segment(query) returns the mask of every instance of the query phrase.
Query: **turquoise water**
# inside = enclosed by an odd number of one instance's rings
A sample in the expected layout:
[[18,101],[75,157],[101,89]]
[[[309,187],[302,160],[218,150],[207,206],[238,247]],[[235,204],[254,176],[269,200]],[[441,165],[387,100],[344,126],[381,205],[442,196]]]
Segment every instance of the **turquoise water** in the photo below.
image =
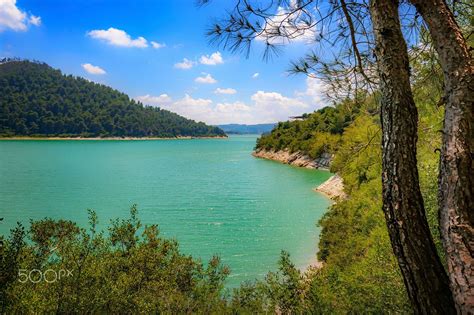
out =
[[72,219],[85,227],[87,223],[87,207],[96,210],[103,228],[111,218],[128,216],[130,205],[138,204],[140,218],[144,224],[158,224],[163,235],[177,239],[183,251],[206,260],[214,254],[220,255],[224,263],[230,266],[232,272],[227,285],[234,286],[244,280],[260,278],[270,270],[275,270],[281,249],[288,250],[297,266],[304,267],[315,258],[319,230],[315,224],[331,202],[311,189],[330,177],[330,172],[302,169],[270,161],[253,158],[251,154],[257,136],[234,136],[227,139],[164,140],[152,141],[0,141],[0,216],[5,218],[0,225],[0,233],[5,234],[19,221],[27,223],[31,220],[46,217]]

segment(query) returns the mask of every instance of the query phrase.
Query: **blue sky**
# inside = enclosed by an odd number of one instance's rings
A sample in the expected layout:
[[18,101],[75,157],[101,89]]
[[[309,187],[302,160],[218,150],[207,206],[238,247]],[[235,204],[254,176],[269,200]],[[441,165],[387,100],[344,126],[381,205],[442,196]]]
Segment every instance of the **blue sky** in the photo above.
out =
[[72,74],[111,86],[147,104],[168,109],[190,118],[212,124],[227,123],[261,123],[285,120],[290,116],[312,111],[325,105],[321,98],[322,85],[314,79],[309,79],[302,75],[292,76],[287,75],[290,61],[303,55],[310,47],[303,42],[296,42],[286,46],[282,55],[267,62],[262,59],[262,43],[256,42],[249,57],[231,53],[215,46],[210,45],[205,35],[206,30],[215,18],[222,17],[233,2],[216,0],[207,6],[197,8],[195,0],[160,1],[156,0],[139,1],[85,0],[0,0],[0,57],[19,57],[43,61],[67,74]]

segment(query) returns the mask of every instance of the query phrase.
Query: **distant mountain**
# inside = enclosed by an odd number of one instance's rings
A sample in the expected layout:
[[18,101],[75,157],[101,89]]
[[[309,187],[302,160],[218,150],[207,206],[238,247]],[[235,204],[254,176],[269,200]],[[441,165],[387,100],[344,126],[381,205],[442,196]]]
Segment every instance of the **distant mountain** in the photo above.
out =
[[146,106],[130,98],[125,94],[104,85],[91,82],[83,78],[65,75],[44,63],[19,60],[2,59],[0,63],[0,136],[71,136],[94,137],[102,136],[117,137],[157,137],[198,136],[225,136],[224,131],[217,127],[187,119],[169,111],[154,107]]
[[218,127],[225,131],[226,133],[231,134],[262,134],[271,132],[271,130],[278,124],[274,123],[270,123],[272,124],[257,124],[253,125],[239,124],[229,124],[219,125]]

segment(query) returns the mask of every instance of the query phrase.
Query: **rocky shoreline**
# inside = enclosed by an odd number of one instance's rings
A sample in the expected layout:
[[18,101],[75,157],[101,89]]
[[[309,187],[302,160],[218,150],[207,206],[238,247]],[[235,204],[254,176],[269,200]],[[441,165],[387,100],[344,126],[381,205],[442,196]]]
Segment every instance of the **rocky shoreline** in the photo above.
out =
[[[292,153],[288,150],[273,151],[260,149],[253,152],[252,154],[254,157],[277,161],[282,163],[310,169],[316,169],[329,170],[332,157],[329,153],[324,153],[320,158],[314,159],[300,152],[294,152]],[[346,197],[344,191],[343,180],[338,174],[332,176],[326,181],[313,190],[322,193],[332,200]]]
[[343,199],[347,196],[346,195],[344,191],[344,187],[342,178],[338,175],[337,174],[332,176],[327,180],[313,190],[324,194],[332,200]]
[[324,153],[320,158],[314,159],[300,152],[295,152],[291,153],[287,150],[273,151],[260,149],[253,152],[252,155],[255,157],[267,159],[277,161],[286,164],[313,169],[318,169],[329,170],[329,168],[332,156],[328,153]]

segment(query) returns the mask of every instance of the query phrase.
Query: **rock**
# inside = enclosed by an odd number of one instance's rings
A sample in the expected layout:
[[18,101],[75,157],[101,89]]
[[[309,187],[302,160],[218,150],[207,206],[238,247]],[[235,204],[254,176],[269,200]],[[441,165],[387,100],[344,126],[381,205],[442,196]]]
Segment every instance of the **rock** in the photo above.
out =
[[319,158],[315,160],[304,154],[300,152],[296,152],[290,153],[289,150],[272,151],[268,150],[257,150],[251,154],[256,157],[261,158],[278,161],[286,164],[313,169],[329,169],[330,162],[332,157],[330,154],[326,153]]
[[340,176],[336,174],[320,185],[314,190],[323,193],[333,200],[341,198],[342,199],[346,198],[346,194],[344,193],[344,189],[343,180]]

